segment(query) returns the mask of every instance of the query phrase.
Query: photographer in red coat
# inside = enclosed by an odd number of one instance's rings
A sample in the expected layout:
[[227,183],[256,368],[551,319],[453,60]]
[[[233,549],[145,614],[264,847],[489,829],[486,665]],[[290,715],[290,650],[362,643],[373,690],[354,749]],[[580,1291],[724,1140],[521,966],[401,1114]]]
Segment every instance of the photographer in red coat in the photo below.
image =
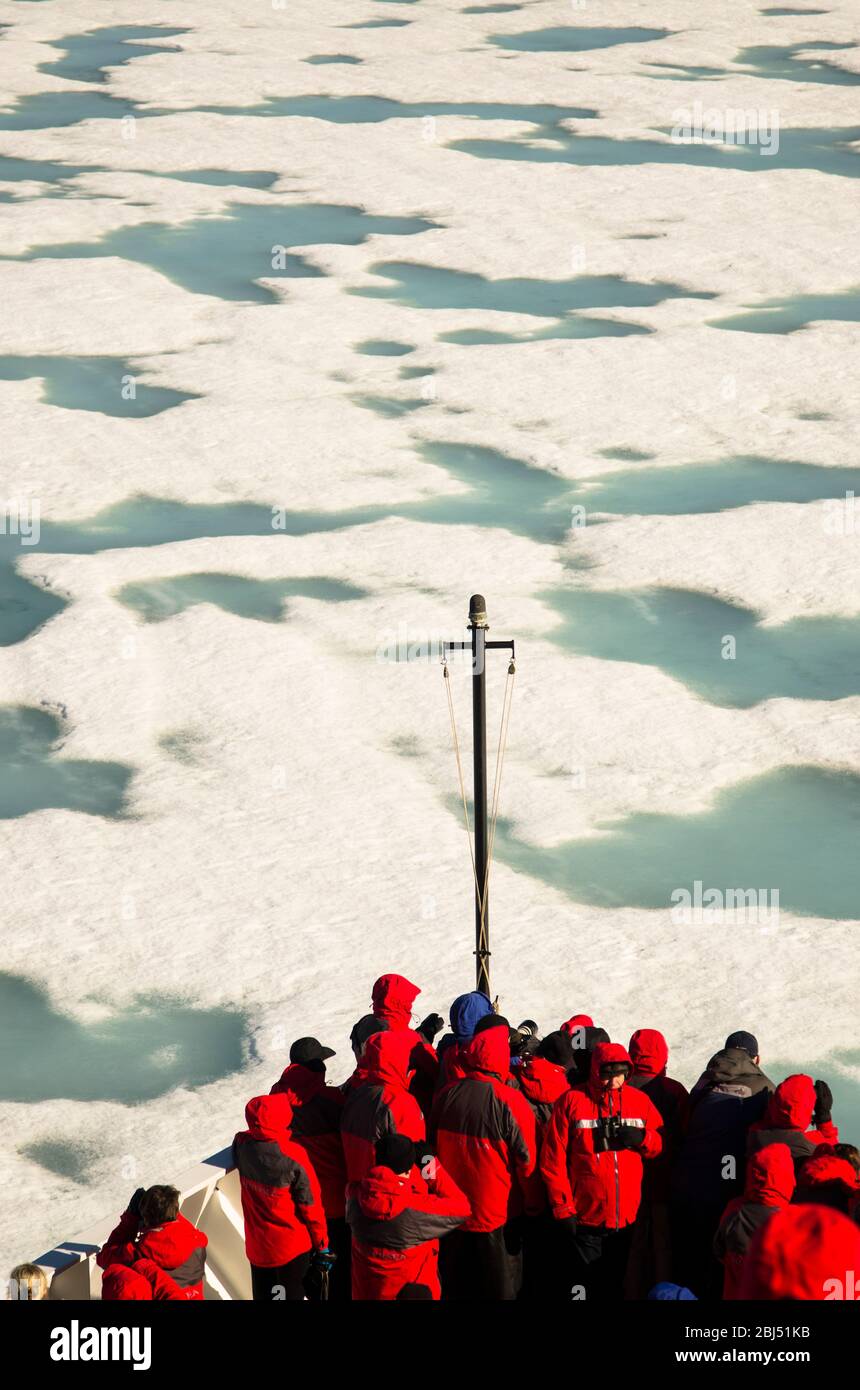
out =
[[300,1301],[304,1299],[304,1281],[314,1257],[314,1267],[329,1268],[332,1263],[319,1184],[306,1150],[293,1140],[290,1131],[293,1109],[285,1094],[254,1097],[244,1109],[248,1129],[234,1136],[233,1160],[240,1177],[247,1257],[251,1266],[254,1301]]
[[285,1094],[293,1107],[292,1136],[307,1152],[319,1182],[331,1249],[337,1257],[328,1284],[328,1301],[344,1301],[350,1298],[350,1263],[351,1240],[345,1217],[346,1168],[341,1137],[341,1117],[346,1097],[341,1088],[326,1084],[326,1061],[336,1053],[311,1036],[295,1040],[290,1049],[290,1063],[271,1089],[271,1094]]
[[153,1186],[147,1190],[140,1188],[134,1193],[129,1206],[96,1258],[97,1265],[105,1271],[113,1264],[132,1266],[139,1260],[149,1261],[169,1275],[187,1300],[198,1301],[203,1299],[203,1279],[208,1239],[204,1233],[196,1229],[179,1211],[180,1193],[172,1186]]
[[437,1157],[469,1199],[473,1211],[462,1227],[443,1243],[441,1255],[442,1283],[446,1300],[514,1300],[521,1283],[521,1233],[516,1222],[524,1207],[524,1185],[536,1166],[535,1116],[522,1093],[505,1082],[510,1073],[509,1026],[507,1020],[492,1013],[479,1021],[472,1040],[458,1050],[458,1067],[464,1074],[441,1089],[434,1104],[430,1129]]
[[633,1068],[628,1052],[618,1044],[600,1043],[593,1051],[588,1085],[565,1092],[557,1102],[544,1135],[540,1166],[553,1214],[563,1227],[570,1245],[569,1286],[582,1289],[588,1300],[620,1300],[634,1223],[639,1210],[644,1160],[654,1158],[661,1152],[661,1116],[644,1093],[625,1084]]
[[458,1227],[471,1214],[468,1200],[438,1162],[431,1158],[426,1162],[427,1179],[415,1165],[415,1144],[402,1135],[388,1133],[376,1143],[376,1163],[359,1183],[350,1185],[346,1210],[353,1237],[352,1294],[354,1300],[392,1300],[407,1296],[402,1292],[417,1287],[428,1290],[432,1300],[440,1299],[438,1260],[440,1239]]

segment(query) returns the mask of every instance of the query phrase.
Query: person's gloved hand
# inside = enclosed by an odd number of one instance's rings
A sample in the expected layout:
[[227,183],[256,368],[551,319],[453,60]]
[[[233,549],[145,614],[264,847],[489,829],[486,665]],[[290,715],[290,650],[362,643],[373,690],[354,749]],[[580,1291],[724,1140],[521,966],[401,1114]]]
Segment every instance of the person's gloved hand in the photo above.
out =
[[830,1122],[832,1118],[833,1095],[830,1086],[823,1080],[815,1080],[816,1103],[813,1115],[813,1126],[818,1127],[823,1123]]
[[434,1013],[429,1015],[421,1022],[416,1030],[431,1046],[435,1037],[445,1026],[444,1019],[438,1014]]
[[572,1215],[566,1217],[556,1218],[556,1227],[565,1239],[573,1240],[576,1236],[578,1223],[576,1216]]
[[644,1143],[645,1131],[644,1127],[622,1123],[618,1132],[609,1139],[608,1146],[611,1151],[615,1151],[638,1148]]
[[305,1293],[310,1301],[325,1301],[328,1297],[328,1279],[337,1257],[335,1253],[327,1246],[312,1253],[309,1269],[304,1280]]
[[128,1204],[127,1211],[137,1217],[140,1215],[140,1203],[146,1191],[143,1187],[138,1187],[133,1194]]

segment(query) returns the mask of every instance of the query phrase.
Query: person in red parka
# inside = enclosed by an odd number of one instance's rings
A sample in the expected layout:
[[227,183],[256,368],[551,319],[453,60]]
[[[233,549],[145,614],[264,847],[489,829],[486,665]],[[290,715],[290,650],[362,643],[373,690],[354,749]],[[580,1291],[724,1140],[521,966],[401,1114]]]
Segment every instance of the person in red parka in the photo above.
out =
[[386,1031],[369,1037],[362,1058],[364,1081],[348,1093],[341,1120],[341,1135],[349,1183],[359,1182],[374,1165],[376,1142],[388,1132],[399,1133],[417,1142],[425,1138],[424,1117],[417,1101],[408,1089],[413,1041],[407,1032]]
[[328,1236],[319,1183],[307,1152],[291,1136],[293,1109],[286,1093],[256,1097],[249,1101],[244,1112],[248,1129],[236,1135],[233,1142],[233,1161],[239,1173],[244,1220],[246,1254],[251,1266],[254,1301],[301,1301],[304,1297],[304,1280],[311,1266],[311,1250],[315,1257],[328,1258]]
[[554,1217],[562,1223],[570,1244],[570,1287],[590,1300],[619,1299],[629,1252],[630,1240],[640,1204],[644,1160],[656,1157],[661,1151],[661,1116],[644,1093],[625,1084],[633,1068],[628,1052],[618,1044],[601,1043],[594,1049],[588,1086],[567,1091],[557,1102],[544,1135],[540,1165]]
[[838,1131],[829,1116],[820,1129],[812,1128],[814,1116],[818,1103],[818,1092],[812,1078],[803,1074],[793,1074],[779,1084],[769,1100],[762,1119],[750,1126],[747,1138],[747,1150],[748,1156],[768,1144],[782,1142],[790,1148],[796,1167],[814,1154],[817,1146],[822,1143],[834,1143],[838,1141]]
[[688,1093],[682,1083],[667,1076],[669,1049],[664,1035],[655,1029],[638,1029],[632,1035],[628,1049],[633,1068],[627,1084],[645,1093],[662,1117],[662,1151],[643,1171],[642,1199],[633,1237],[625,1285],[625,1298],[635,1300],[644,1299],[655,1284],[670,1281],[672,1270],[669,1204],[671,1166],[681,1146],[686,1120]]
[[408,1034],[413,1044],[410,1056],[410,1070],[413,1074],[409,1088],[418,1101],[425,1115],[429,1114],[437,1082],[439,1063],[432,1041],[444,1026],[444,1020],[437,1014],[428,1015],[415,1029],[411,1026],[412,1007],[420,991],[419,987],[398,974],[386,974],[377,979],[372,988],[372,1011],[374,1016],[386,1022],[390,1030]]
[[431,1161],[426,1181],[415,1165],[415,1145],[403,1135],[387,1134],[377,1144],[376,1163],[359,1183],[349,1185],[347,1215],[353,1237],[352,1300],[396,1300],[404,1289],[417,1286],[427,1289],[435,1301],[441,1296],[438,1272],[439,1239],[455,1229],[470,1215],[470,1203],[438,1161]]
[[555,1103],[570,1086],[569,1073],[574,1065],[574,1052],[568,1035],[560,1030],[549,1034],[539,1042],[535,1053],[524,1061],[518,1070],[519,1087],[534,1113],[539,1141],[551,1117]]
[[326,1085],[326,1060],[337,1054],[312,1037],[297,1039],[290,1048],[290,1063],[271,1089],[271,1094],[285,1094],[293,1107],[291,1131],[293,1139],[307,1151],[319,1182],[325,1214],[330,1248],[336,1257],[328,1285],[328,1301],[342,1301],[350,1299],[350,1268],[351,1240],[345,1217],[346,1168],[340,1129],[342,1112],[346,1098],[342,1088]]
[[[567,1246],[562,1233],[550,1210],[540,1170],[537,1165],[535,1171],[527,1181],[529,1197],[523,1228],[523,1278],[521,1299],[531,1301],[543,1301],[556,1298],[569,1299],[566,1276]],[[570,1035],[561,1029],[549,1034],[539,1042],[535,1053],[523,1063],[518,1072],[519,1085],[535,1116],[538,1161],[544,1131],[551,1117],[555,1103],[570,1087],[569,1075],[574,1074],[575,1058]]]
[[103,1273],[101,1295],[102,1301],[186,1301],[185,1291],[168,1275],[150,1260],[140,1258],[133,1265],[111,1264]]
[[521,1283],[521,1233],[515,1224],[523,1209],[524,1184],[536,1168],[536,1138],[534,1113],[521,1092],[505,1083],[510,1071],[509,1022],[492,1013],[478,1021],[472,1040],[459,1049],[458,1066],[465,1074],[440,1089],[431,1116],[430,1138],[440,1162],[469,1199],[472,1213],[461,1227],[444,1242],[441,1253],[442,1288],[445,1300],[515,1300]]
[[140,1259],[150,1260],[160,1269],[166,1272],[182,1290],[185,1298],[194,1301],[203,1300],[203,1283],[208,1237],[192,1225],[179,1211],[180,1194],[175,1188],[163,1185],[137,1189],[127,1209],[96,1258],[96,1262],[103,1271],[113,1264],[133,1265]]
[[754,1236],[745,1261],[739,1292],[741,1300],[794,1301],[857,1301],[860,1297],[860,1229],[842,1213],[817,1205],[792,1205],[776,1213]]
[[756,1231],[777,1212],[790,1204],[795,1188],[794,1164],[790,1150],[784,1143],[773,1143],[757,1151],[747,1162],[744,1195],[732,1199],[727,1206],[714,1240],[714,1251],[724,1268],[723,1300],[737,1300],[746,1256]]

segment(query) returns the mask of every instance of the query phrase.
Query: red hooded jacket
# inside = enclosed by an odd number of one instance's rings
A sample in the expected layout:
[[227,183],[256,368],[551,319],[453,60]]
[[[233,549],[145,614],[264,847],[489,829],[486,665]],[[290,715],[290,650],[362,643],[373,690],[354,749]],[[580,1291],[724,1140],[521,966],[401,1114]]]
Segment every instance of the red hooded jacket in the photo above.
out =
[[439,1063],[435,1049],[411,1026],[412,1007],[420,991],[419,987],[396,973],[380,976],[372,988],[372,1011],[375,1016],[386,1021],[391,1031],[408,1033],[412,1043],[409,1069],[414,1073],[409,1087],[425,1114],[429,1112],[437,1082]]
[[112,1265],[138,1265],[148,1261],[169,1275],[187,1300],[203,1300],[203,1279],[208,1238],[181,1215],[159,1227],[139,1230],[139,1217],[127,1210],[96,1257],[96,1264],[105,1271]]
[[362,1058],[365,1081],[347,1093],[341,1121],[341,1134],[349,1183],[359,1182],[376,1163],[376,1141],[387,1133],[398,1133],[417,1141],[425,1139],[424,1118],[418,1103],[408,1090],[412,1041],[407,1033],[390,1031],[374,1035],[367,1041]]
[[564,1067],[541,1057],[531,1056],[518,1069],[518,1080],[519,1088],[529,1104],[535,1117],[537,1162],[534,1171],[523,1183],[526,1212],[530,1215],[537,1215],[547,1210],[547,1198],[539,1167],[539,1162],[544,1131],[551,1117],[555,1103],[570,1085],[567,1073]]
[[739,1292],[740,1299],[778,1301],[860,1300],[860,1229],[842,1213],[821,1206],[804,1204],[788,1207],[776,1213],[754,1236],[745,1261]]
[[[557,1102],[544,1136],[540,1167],[554,1216],[560,1218],[575,1215],[584,1226],[618,1229],[633,1223],[639,1211],[644,1159],[651,1159],[661,1152],[661,1116],[646,1095],[625,1083],[619,1090],[606,1090],[601,1084],[600,1067],[610,1062],[631,1062],[627,1051],[617,1043],[599,1043],[592,1054],[590,1079],[586,1086],[566,1092]],[[612,1116],[620,1118],[622,1124],[644,1130],[644,1141],[635,1149],[596,1151],[595,1132],[601,1122]]]
[[234,1136],[233,1159],[239,1172],[245,1229],[246,1254],[250,1264],[260,1268],[272,1268],[286,1264],[312,1249],[323,1249],[329,1242],[318,1180],[306,1150],[292,1139],[290,1131],[293,1110],[285,1093],[254,1098],[246,1105],[245,1114],[248,1129]]
[[187,1301],[185,1291],[168,1275],[150,1260],[142,1258],[135,1261],[133,1266],[118,1264],[109,1265],[103,1274],[101,1296],[103,1301]]
[[536,1139],[534,1114],[521,1092],[504,1083],[510,1067],[508,1032],[505,1027],[494,1027],[480,1032],[459,1049],[459,1062],[466,1074],[442,1088],[434,1104],[430,1128],[439,1160],[469,1200],[472,1212],[464,1224],[466,1230],[480,1232],[496,1230],[521,1211],[523,1191],[536,1163]]
[[779,1084],[769,1100],[763,1118],[750,1126],[747,1145],[749,1154],[770,1143],[783,1142],[791,1149],[796,1165],[813,1154],[818,1143],[838,1143],[838,1130],[830,1121],[820,1129],[810,1129],[817,1098],[812,1077],[802,1074],[793,1074]]
[[329,1220],[343,1218],[345,1209],[346,1170],[340,1129],[342,1111],[346,1096],[340,1088],[326,1085],[325,1076],[297,1063],[287,1066],[278,1082],[271,1088],[271,1094],[285,1094],[293,1107],[292,1136],[307,1151],[320,1185],[324,1209]]
[[439,1238],[463,1223],[470,1213],[469,1201],[438,1162],[428,1183],[414,1167],[410,1176],[398,1175],[386,1166],[374,1166],[358,1184],[349,1185],[347,1218],[352,1230],[352,1300],[394,1300],[406,1284],[422,1284],[430,1289],[433,1299],[439,1300],[438,1256]]
[[[848,1160],[829,1152],[820,1152],[820,1146],[818,1152],[802,1164],[798,1176],[798,1200],[820,1201],[822,1205],[833,1205],[848,1210],[860,1187],[860,1176]],[[836,1200],[832,1201],[827,1199],[832,1192]]]
[[584,1014],[576,1014],[568,1020],[560,1025],[560,1030],[568,1035],[572,1035],[577,1028],[589,1028],[594,1027],[593,1018]]
[[520,1089],[534,1112],[539,1140],[543,1131],[550,1118],[556,1101],[568,1089],[570,1085],[565,1067],[538,1056],[530,1056],[517,1071]]
[[632,1034],[628,1050],[634,1069],[627,1083],[643,1092],[657,1109],[662,1119],[662,1152],[643,1172],[643,1200],[668,1202],[672,1165],[681,1147],[687,1118],[689,1095],[683,1084],[666,1075],[669,1051],[664,1034],[654,1029],[639,1029]]
[[723,1300],[737,1300],[746,1256],[751,1242],[757,1230],[779,1210],[790,1204],[795,1188],[794,1162],[787,1145],[775,1142],[759,1150],[748,1161],[743,1195],[732,1199],[727,1205],[714,1240],[714,1252],[724,1265]]

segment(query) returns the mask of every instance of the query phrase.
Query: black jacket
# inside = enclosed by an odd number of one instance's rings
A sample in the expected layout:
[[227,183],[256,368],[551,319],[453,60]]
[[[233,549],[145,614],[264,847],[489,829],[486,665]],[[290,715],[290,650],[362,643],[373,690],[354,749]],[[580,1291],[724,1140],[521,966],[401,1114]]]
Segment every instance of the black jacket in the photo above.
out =
[[747,1053],[740,1048],[725,1048],[713,1056],[690,1094],[687,1132],[674,1168],[672,1196],[686,1202],[722,1207],[743,1189],[747,1135],[750,1124],[761,1118],[774,1085]]

